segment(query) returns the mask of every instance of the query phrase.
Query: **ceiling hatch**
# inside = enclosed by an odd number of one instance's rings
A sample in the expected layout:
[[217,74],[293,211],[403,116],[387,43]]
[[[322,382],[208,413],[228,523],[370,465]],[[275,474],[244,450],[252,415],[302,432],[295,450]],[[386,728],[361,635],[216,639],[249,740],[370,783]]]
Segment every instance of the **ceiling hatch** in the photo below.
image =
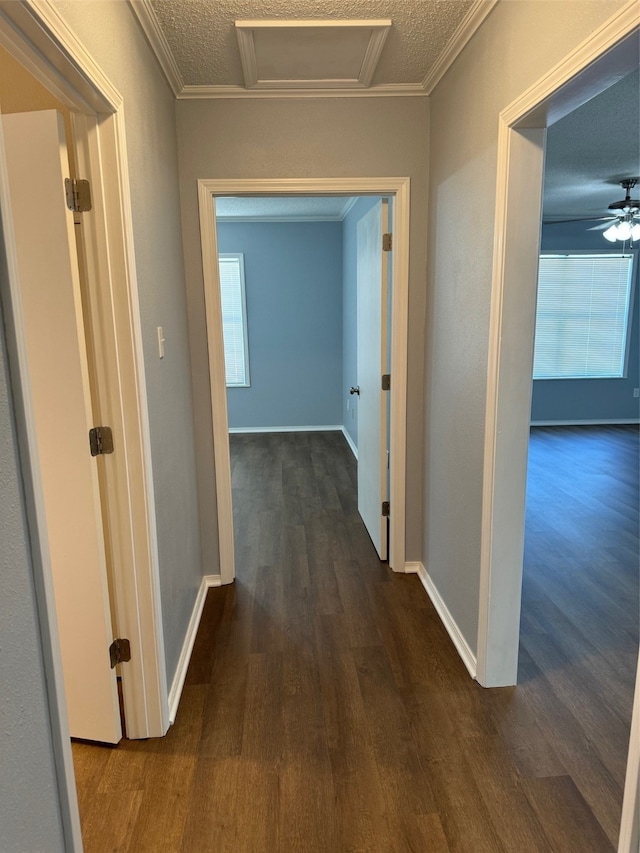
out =
[[392,20],[236,20],[235,24],[246,89],[261,89],[332,88],[339,89],[366,88],[370,86]]

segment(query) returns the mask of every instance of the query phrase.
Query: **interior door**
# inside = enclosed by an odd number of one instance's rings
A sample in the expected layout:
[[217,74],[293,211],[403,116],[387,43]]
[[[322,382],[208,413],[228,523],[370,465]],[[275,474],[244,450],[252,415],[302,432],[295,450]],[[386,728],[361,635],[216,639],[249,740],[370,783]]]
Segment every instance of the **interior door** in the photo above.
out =
[[109,647],[113,639],[109,605],[104,538],[99,493],[97,462],[90,454],[88,432],[92,426],[89,381],[74,228],[73,213],[66,207],[64,180],[70,174],[62,118],[55,110],[2,116],[2,120],[24,321],[29,378],[34,413],[38,451],[70,729],[72,737],[115,743],[122,737],[115,670],[110,667]]
[[383,234],[389,231],[389,209],[387,200],[382,200],[358,221],[357,226],[357,368],[359,394],[358,411],[358,509],[381,560],[386,560],[388,553],[388,519],[383,515],[382,506],[388,495],[387,438],[388,434],[388,421],[387,392],[382,390],[382,375],[388,372],[388,253],[383,252]]

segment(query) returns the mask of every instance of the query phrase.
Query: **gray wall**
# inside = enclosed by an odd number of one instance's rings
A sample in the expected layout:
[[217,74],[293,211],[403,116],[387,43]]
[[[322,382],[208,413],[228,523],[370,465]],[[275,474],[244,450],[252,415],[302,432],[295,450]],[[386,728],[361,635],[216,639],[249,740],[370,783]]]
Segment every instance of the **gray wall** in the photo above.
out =
[[[183,231],[197,422],[201,431],[211,433],[210,402],[196,182],[198,178],[251,178],[409,176],[411,180],[411,245],[409,301],[409,326],[407,512],[407,560],[419,560],[421,550],[422,500],[421,464],[422,460],[423,356],[426,250],[428,99],[409,98],[223,100],[177,101],[177,112]],[[216,510],[212,480],[208,496],[207,513]]]
[[342,224],[338,222],[217,222],[219,252],[243,252],[244,260],[249,346],[250,388],[227,388],[229,423],[230,428],[305,426],[329,426],[341,424],[340,394],[342,375]]
[[379,197],[361,197],[354,205],[344,219],[342,231],[343,241],[343,367],[342,390],[342,422],[357,448],[357,410],[358,396],[349,394],[349,387],[357,385],[357,222],[379,201]]
[[[124,103],[132,204],[134,239],[148,399],[160,568],[161,594],[168,682],[172,681],[203,570],[201,558],[191,383],[177,176],[177,155],[173,96],[127,3],[58,2],[55,6],[123,96]],[[209,549],[205,573],[218,573],[217,546]],[[164,327],[165,358],[158,359],[156,326]],[[214,516],[201,520],[210,541],[215,540]]]
[[[5,853],[54,853],[65,850],[58,795],[40,634],[36,609],[33,571],[28,543],[28,534],[15,434],[14,415],[6,358],[4,326],[0,315],[0,701],[0,849]],[[0,276],[6,284],[4,249],[0,244]]]
[[576,0],[522,0],[499,3],[438,85],[431,98],[429,252],[427,319],[425,342],[424,521],[422,555],[426,568],[472,650],[477,648],[485,410],[497,160],[498,113],[563,58],[622,5],[622,1],[580,2]]
[[[640,400],[633,397],[633,389],[640,386],[640,295],[638,291],[638,281],[640,266],[636,261],[634,289],[635,297],[632,307],[627,376],[619,379],[577,380],[534,380],[533,388],[531,418],[533,422],[613,420],[634,421],[640,417]],[[619,251],[622,244],[612,245],[606,242],[601,233],[586,230],[594,223],[570,223],[570,224],[543,226],[541,246],[543,250],[565,252],[590,250],[596,252]]]

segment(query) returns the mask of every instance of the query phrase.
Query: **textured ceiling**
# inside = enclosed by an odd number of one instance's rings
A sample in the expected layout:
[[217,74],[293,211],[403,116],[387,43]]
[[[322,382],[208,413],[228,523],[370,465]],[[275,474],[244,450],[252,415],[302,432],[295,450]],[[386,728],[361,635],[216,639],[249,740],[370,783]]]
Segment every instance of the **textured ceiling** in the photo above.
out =
[[441,54],[454,32],[473,4],[473,0],[344,0],[226,0],[150,0],[153,9],[186,85],[230,85],[243,86],[244,82],[234,23],[235,19],[392,19],[392,25],[373,79],[372,84],[418,84],[423,81]]
[[[622,178],[640,176],[640,81],[637,70],[549,128],[547,136],[543,209],[545,218],[564,218],[608,215],[607,204],[625,198],[619,183]],[[640,186],[631,194],[637,198]]]

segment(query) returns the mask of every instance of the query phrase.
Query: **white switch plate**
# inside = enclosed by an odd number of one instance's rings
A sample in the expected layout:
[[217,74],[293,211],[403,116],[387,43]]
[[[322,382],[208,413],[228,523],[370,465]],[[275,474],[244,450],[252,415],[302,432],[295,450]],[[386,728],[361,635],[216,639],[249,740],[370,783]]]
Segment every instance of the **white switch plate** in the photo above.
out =
[[163,335],[163,328],[160,326],[157,327],[158,345],[158,351],[160,359],[164,358],[164,347],[165,339]]

